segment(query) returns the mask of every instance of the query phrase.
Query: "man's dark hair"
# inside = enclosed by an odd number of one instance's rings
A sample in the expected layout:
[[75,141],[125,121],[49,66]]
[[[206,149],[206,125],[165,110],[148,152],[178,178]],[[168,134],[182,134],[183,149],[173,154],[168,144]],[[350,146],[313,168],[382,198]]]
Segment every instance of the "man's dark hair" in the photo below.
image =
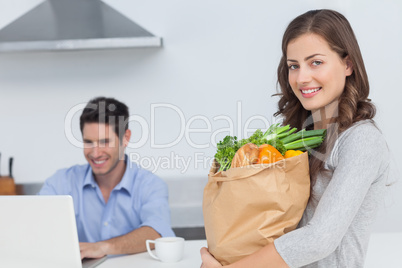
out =
[[106,124],[114,126],[114,131],[121,142],[125,132],[128,128],[128,120],[129,114],[128,107],[123,103],[113,98],[98,97],[89,101],[82,113],[80,117],[80,125],[81,133],[83,132],[84,124],[87,123],[99,123]]

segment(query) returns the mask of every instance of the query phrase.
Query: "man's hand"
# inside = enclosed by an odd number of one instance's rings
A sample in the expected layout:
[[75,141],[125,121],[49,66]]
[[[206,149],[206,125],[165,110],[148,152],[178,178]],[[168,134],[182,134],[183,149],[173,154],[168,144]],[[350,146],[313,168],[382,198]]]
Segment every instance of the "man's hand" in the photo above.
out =
[[79,243],[81,256],[81,259],[86,258],[99,258],[105,256],[107,253],[107,248],[108,246],[106,242],[102,241],[94,243],[89,243],[81,242]]
[[203,247],[200,251],[201,254],[202,264],[200,268],[211,268],[222,267],[222,266],[209,252],[207,248]]

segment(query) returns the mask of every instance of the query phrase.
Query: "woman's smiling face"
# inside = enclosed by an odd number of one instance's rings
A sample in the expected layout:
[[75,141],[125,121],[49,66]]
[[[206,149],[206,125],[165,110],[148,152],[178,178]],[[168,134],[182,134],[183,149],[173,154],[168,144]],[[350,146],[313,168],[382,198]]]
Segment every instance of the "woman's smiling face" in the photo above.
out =
[[301,36],[290,42],[287,47],[287,62],[289,69],[289,83],[293,91],[305,109],[313,112],[325,107],[330,108],[333,113],[337,102],[343,92],[345,85],[346,77],[352,74],[353,70],[351,64],[348,64],[348,58],[341,59],[337,53],[331,49],[326,41],[321,36],[310,33]]

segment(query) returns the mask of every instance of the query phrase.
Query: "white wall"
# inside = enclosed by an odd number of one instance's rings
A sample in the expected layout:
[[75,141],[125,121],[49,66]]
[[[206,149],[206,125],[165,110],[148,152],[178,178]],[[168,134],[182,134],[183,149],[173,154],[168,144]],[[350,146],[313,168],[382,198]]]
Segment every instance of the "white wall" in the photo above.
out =
[[[270,124],[274,121],[272,115],[276,110],[276,98],[270,97],[276,91],[276,69],[280,54],[281,37],[286,26],[294,17],[310,9],[331,8],[342,12],[351,22],[359,41],[369,75],[372,89],[371,97],[378,107],[377,121],[388,141],[396,168],[401,161],[400,122],[397,111],[400,97],[400,74],[402,58],[402,4],[399,0],[333,1],[276,1],[254,0],[250,1],[228,0],[213,1],[119,0],[105,1],[156,35],[163,37],[164,47],[159,49],[135,49],[92,51],[17,53],[0,54],[0,151],[2,155],[1,174],[7,173],[6,157],[15,157],[14,174],[16,182],[42,182],[58,169],[78,163],[86,163],[81,149],[71,144],[65,133],[65,119],[78,104],[85,103],[92,97],[102,95],[111,96],[124,101],[131,109],[130,114],[141,116],[151,128],[151,105],[168,104],[172,107],[155,108],[155,121],[149,133],[154,132],[156,144],[167,144],[179,139],[176,144],[167,148],[152,148],[150,137],[144,137],[138,123],[133,122],[131,128],[134,133],[132,146],[143,137],[147,138],[147,142],[139,148],[132,148],[127,152],[140,155],[144,159],[159,159],[164,165],[154,171],[167,181],[192,180],[201,192],[209,170],[208,161],[215,153],[214,143],[228,133],[219,132],[230,124],[218,116],[228,116],[233,122],[233,134],[241,136],[247,120],[263,115]],[[402,231],[402,190],[399,182],[392,186],[380,214],[380,219],[375,226],[376,231]],[[28,0],[9,1],[0,0],[0,28],[40,1]],[[181,204],[186,198],[195,200],[187,201],[199,207],[202,195],[193,195],[174,186],[174,200]],[[180,136],[181,124],[187,124],[191,128],[206,128],[202,115],[211,123],[211,131],[204,133],[191,133],[188,138]],[[74,135],[79,139],[78,113],[68,125],[72,126]],[[264,128],[265,124],[260,120],[254,120],[250,126]],[[189,168],[184,170],[178,158],[191,162]],[[196,148],[190,143],[207,144],[206,148]],[[394,171],[392,179],[399,177],[401,171]],[[181,112],[186,120],[179,118]],[[197,161],[206,160],[204,165]]]

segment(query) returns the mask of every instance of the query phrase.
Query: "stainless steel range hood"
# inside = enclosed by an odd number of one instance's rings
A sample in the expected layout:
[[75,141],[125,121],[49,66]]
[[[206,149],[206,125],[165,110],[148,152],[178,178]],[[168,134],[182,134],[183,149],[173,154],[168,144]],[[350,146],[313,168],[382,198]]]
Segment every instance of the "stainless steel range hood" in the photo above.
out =
[[155,36],[100,0],[48,0],[43,2],[14,21],[0,30],[0,52],[9,51],[63,50],[101,49],[108,48],[156,47],[160,47],[163,44],[161,38]]

